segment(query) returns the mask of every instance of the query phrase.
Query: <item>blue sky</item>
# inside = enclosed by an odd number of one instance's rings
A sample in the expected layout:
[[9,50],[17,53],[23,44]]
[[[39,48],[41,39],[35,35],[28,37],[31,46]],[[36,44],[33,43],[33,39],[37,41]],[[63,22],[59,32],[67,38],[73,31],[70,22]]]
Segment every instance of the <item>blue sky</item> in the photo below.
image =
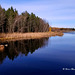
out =
[[75,0],[0,0],[0,4],[3,8],[7,9],[12,6],[18,10],[19,14],[27,10],[29,13],[33,12],[33,13],[49,22],[50,25],[54,27],[72,27],[73,28],[74,27],[75,29]]

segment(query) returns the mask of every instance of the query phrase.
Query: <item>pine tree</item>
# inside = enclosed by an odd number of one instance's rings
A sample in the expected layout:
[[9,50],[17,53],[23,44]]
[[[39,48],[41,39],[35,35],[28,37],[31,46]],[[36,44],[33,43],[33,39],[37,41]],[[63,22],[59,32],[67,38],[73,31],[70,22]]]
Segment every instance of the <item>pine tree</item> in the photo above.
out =
[[10,33],[19,32],[23,33],[28,32],[45,32],[49,31],[49,26],[48,22],[47,22],[41,18],[32,13],[30,14],[26,11],[24,12],[20,15],[19,15],[17,10],[15,9],[12,8],[14,7],[8,8],[8,10],[3,9],[0,5],[0,32],[6,32]]

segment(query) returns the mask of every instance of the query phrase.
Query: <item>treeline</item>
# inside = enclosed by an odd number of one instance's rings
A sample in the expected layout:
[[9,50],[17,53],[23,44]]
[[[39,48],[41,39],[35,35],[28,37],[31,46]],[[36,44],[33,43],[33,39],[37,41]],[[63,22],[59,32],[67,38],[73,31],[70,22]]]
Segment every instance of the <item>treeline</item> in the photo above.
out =
[[[58,31],[56,32],[65,31],[75,31],[75,29],[73,28],[61,28],[55,27],[51,27],[51,31]],[[50,29],[50,28],[49,27],[49,29]]]
[[19,15],[17,10],[15,9],[12,8],[14,7],[9,8],[6,10],[0,6],[0,32],[3,33],[10,33],[19,32],[23,33],[28,32],[45,32],[49,31],[49,24],[44,20],[40,18],[34,14],[32,13],[30,14],[26,11],[22,13]]

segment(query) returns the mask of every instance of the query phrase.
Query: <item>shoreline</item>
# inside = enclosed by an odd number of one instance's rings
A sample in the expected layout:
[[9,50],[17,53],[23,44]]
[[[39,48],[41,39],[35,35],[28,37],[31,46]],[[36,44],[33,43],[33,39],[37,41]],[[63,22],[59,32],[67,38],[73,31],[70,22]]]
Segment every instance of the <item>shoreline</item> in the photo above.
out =
[[30,39],[36,39],[48,37],[55,36],[63,36],[63,33],[59,32],[37,32],[33,33],[10,33],[4,34],[6,33],[0,33],[0,41],[5,41],[10,40],[8,41],[12,40],[10,41],[15,40]]

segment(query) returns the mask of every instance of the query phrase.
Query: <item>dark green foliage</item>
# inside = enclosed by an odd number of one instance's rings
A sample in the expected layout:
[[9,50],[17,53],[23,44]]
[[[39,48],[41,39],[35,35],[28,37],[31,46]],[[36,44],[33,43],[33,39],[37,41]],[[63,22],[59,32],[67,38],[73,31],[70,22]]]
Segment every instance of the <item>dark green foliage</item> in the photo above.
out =
[[5,9],[3,9],[0,5],[0,32],[7,32],[8,33],[19,32],[23,33],[28,32],[45,32],[49,31],[49,24],[48,23],[37,16],[34,15],[36,14],[31,13],[30,15],[27,11],[25,12],[24,12],[20,15],[19,15],[17,10],[15,9],[12,8],[14,7],[8,8],[9,9],[5,11]]

